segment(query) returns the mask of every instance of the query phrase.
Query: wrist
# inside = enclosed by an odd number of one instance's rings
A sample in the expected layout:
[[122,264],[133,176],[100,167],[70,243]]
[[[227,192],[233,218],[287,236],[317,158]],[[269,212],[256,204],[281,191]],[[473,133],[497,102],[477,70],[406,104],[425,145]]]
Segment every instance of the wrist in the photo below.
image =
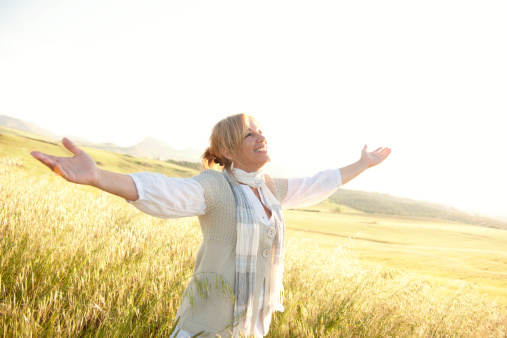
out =
[[369,164],[369,163],[366,158],[361,157],[358,162],[358,165],[362,172],[363,171],[364,171],[370,167]]
[[104,182],[105,171],[97,167],[95,170],[96,170],[96,174],[94,179],[90,184],[90,185],[99,189],[103,190]]

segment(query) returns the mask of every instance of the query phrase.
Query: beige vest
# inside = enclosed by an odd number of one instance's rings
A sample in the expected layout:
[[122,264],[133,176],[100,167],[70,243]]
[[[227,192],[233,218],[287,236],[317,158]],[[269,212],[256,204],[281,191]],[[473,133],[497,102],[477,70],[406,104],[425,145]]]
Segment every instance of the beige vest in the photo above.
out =
[[[213,170],[205,170],[193,178],[204,187],[206,206],[206,213],[199,220],[203,236],[203,241],[197,253],[193,276],[182,297],[181,304],[177,313],[178,325],[181,329],[195,334],[204,331],[205,333],[218,334],[223,337],[231,336],[234,306],[233,302],[236,266],[236,257],[235,250],[237,233],[236,206],[235,200],[229,184],[221,172]],[[265,296],[270,294],[269,285],[274,239],[273,233],[268,234],[268,227],[260,223],[259,249],[257,255],[257,261],[256,280],[253,309],[258,309],[263,283],[265,287]],[[280,201],[284,198],[287,192],[287,179],[273,179],[265,174],[266,184],[276,198]],[[252,325],[256,322],[258,316],[254,315]],[[264,302],[264,312],[268,311],[266,302]]]

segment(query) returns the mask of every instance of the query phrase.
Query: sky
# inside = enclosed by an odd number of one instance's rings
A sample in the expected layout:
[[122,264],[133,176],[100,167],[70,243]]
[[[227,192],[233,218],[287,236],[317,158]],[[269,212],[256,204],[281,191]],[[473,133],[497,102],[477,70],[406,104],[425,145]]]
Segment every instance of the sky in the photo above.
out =
[[95,142],[112,142],[124,146],[134,145],[148,136],[157,138],[177,148],[205,150],[213,124],[228,115],[245,112],[257,118],[267,138],[272,161],[264,170],[277,176],[305,176],[330,168],[340,168],[358,160],[362,147],[389,147],[394,151],[384,163],[368,170],[344,187],[446,204],[467,211],[507,216],[506,142],[504,117],[507,107],[507,1],[309,1],[91,0],[87,1],[67,0],[0,0],[0,114],[33,122],[58,134],[81,136]]

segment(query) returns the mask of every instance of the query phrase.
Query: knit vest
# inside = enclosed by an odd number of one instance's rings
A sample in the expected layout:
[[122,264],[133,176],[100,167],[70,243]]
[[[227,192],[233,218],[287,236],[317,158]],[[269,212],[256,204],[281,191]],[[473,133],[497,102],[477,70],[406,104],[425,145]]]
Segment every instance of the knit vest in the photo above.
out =
[[[203,237],[203,241],[197,253],[193,276],[182,297],[181,304],[177,313],[178,325],[181,329],[195,334],[203,331],[213,336],[217,334],[223,337],[230,337],[232,330],[234,303],[233,303],[236,266],[236,255],[235,250],[237,233],[236,204],[231,188],[222,173],[214,170],[205,170],[193,178],[203,186],[206,204],[206,214],[198,217]],[[269,282],[274,242],[273,228],[259,223],[260,230],[253,310],[257,312],[263,284],[265,288],[265,295],[269,295]],[[288,183],[287,179],[273,179],[265,174],[266,184],[276,198],[280,201],[284,198],[287,192]],[[254,315],[252,319],[254,327],[258,315]],[[264,302],[264,312],[268,311],[266,302]]]

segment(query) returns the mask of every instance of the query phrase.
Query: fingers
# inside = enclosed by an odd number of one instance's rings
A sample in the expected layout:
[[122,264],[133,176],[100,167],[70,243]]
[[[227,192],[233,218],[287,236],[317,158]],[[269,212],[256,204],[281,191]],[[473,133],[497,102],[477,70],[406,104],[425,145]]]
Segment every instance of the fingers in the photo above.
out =
[[[372,166],[376,165],[382,162],[390,155],[391,151],[391,149],[386,147],[387,148],[380,147],[371,152],[367,152],[367,153],[370,157],[372,161]],[[367,147],[366,144],[362,151],[366,151]]]
[[381,159],[382,161],[386,159],[390,154],[391,153],[391,149],[389,148],[384,148],[377,154]]
[[387,157],[391,152],[391,149],[389,148],[385,148],[379,153],[382,157],[383,156]]
[[[386,157],[390,154],[391,150],[392,149],[388,148],[378,147],[378,148],[371,152],[370,153],[370,154],[382,157]],[[365,148],[364,146],[363,151],[367,151],[367,147],[365,144]]]
[[390,152],[391,150],[392,149],[385,147],[387,148],[380,147],[371,152],[372,154],[376,154],[379,155],[386,152]]
[[37,151],[33,151],[32,153],[31,151],[31,155],[38,160],[48,167],[49,167],[53,172],[56,164],[56,161],[53,160],[53,156],[42,153]]
[[48,167],[52,171],[56,174],[66,179],[67,179],[68,175],[67,173],[62,167],[55,159],[56,159],[56,157],[49,155],[36,151],[32,152],[31,151],[31,155],[38,160]]
[[73,153],[75,155],[77,155],[80,151],[81,153],[81,149],[80,149],[71,141],[67,138],[65,136],[62,140],[62,143],[65,147],[67,149]]

